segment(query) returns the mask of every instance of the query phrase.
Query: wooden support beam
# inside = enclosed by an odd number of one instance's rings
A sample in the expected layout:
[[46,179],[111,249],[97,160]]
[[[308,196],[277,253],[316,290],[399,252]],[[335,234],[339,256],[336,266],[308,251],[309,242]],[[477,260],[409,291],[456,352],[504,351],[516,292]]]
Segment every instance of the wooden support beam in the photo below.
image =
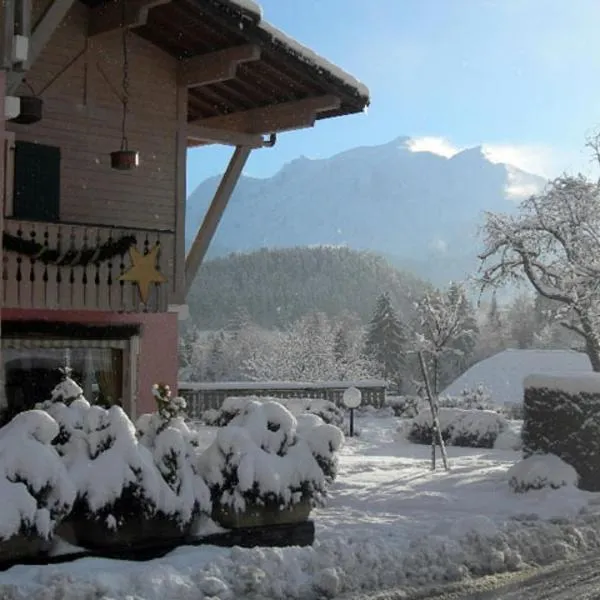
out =
[[147,23],[148,14],[151,9],[158,6],[170,3],[172,0],[126,0],[125,11],[125,23],[123,23],[123,13],[122,0],[110,0],[104,4],[100,5],[89,10],[88,25],[88,35],[93,36],[123,28],[125,26],[132,28],[143,26]]
[[[13,53],[13,41],[15,21],[15,7],[14,2],[0,2],[0,69],[5,70],[11,69],[13,63],[12,59]],[[6,85],[4,75],[2,79],[4,85]],[[4,86],[1,93],[4,94]],[[4,111],[1,116],[4,117]]]
[[186,185],[187,151],[188,142],[187,135],[188,91],[184,86],[177,86],[177,119],[176,152],[175,159],[176,163],[175,200],[175,252],[174,279],[169,300],[170,304],[185,304],[185,261],[186,257],[185,240],[186,199],[187,195]]
[[75,0],[53,0],[49,4],[41,17],[33,29],[29,44],[29,49],[27,61],[23,65],[19,72],[13,72],[9,73],[8,82],[8,94],[14,93],[21,83],[27,70],[33,65],[47,44],[54,32],[64,19],[74,3]]
[[216,128],[210,128],[194,123],[187,123],[187,138],[188,142],[195,142],[199,145],[204,144],[221,144],[235,146],[245,146],[253,148],[259,148],[265,145],[262,135],[233,132]]
[[193,121],[193,123],[210,128],[223,129],[232,132],[239,132],[251,134],[263,134],[294,130],[313,126],[318,113],[339,108],[341,101],[337,96],[326,95],[295,101],[287,102],[265,107],[238,112],[226,115],[207,118]]
[[252,149],[248,147],[238,146],[235,150],[224,175],[203,220],[185,260],[185,281],[186,297],[189,292],[194,279],[204,259],[209,246],[213,238],[220,221]]
[[214,52],[195,56],[181,62],[179,72],[179,84],[192,88],[234,79],[239,65],[245,63],[259,60],[261,55],[260,47],[250,44],[237,46]]

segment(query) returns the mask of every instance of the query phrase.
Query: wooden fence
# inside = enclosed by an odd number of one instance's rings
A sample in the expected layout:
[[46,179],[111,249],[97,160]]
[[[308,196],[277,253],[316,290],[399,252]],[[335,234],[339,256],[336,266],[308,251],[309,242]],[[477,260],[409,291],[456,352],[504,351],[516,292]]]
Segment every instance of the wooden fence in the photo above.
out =
[[301,383],[268,382],[266,383],[254,382],[197,383],[191,382],[178,382],[178,394],[187,400],[188,414],[191,418],[197,418],[205,411],[209,409],[219,409],[226,397],[237,396],[257,396],[262,397],[269,396],[279,398],[316,398],[325,399],[340,405],[344,391],[352,386],[356,387],[362,392],[362,404],[380,407],[384,404],[386,387],[384,381],[374,380],[353,382]]

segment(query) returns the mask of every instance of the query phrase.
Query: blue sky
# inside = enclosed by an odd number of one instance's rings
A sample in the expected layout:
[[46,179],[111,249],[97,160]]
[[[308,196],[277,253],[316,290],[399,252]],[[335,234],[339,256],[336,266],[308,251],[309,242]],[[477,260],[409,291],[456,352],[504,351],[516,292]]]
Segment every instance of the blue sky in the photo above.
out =
[[[600,0],[371,0],[261,0],[265,19],[360,79],[370,87],[372,103],[367,114],[318,122],[313,129],[282,134],[274,148],[254,151],[244,172],[259,177],[270,176],[297,156],[326,157],[355,146],[383,144],[403,134],[416,138],[415,149],[428,149],[448,155],[463,147],[483,144],[490,157],[549,177],[563,170],[590,169],[589,155],[583,148],[586,136],[600,127]],[[223,172],[231,150],[226,148],[210,147],[188,152],[188,193],[206,177]]]

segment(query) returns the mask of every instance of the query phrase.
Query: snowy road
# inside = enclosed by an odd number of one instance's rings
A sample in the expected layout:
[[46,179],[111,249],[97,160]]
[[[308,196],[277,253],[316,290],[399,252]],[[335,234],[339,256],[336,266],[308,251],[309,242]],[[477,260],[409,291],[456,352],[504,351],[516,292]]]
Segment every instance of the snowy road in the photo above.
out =
[[562,562],[551,566],[537,569],[529,569],[525,572],[485,578],[473,582],[419,590],[411,593],[405,589],[390,590],[374,594],[364,594],[344,597],[344,600],[551,600],[596,600],[600,598],[600,554],[592,554],[575,560]]

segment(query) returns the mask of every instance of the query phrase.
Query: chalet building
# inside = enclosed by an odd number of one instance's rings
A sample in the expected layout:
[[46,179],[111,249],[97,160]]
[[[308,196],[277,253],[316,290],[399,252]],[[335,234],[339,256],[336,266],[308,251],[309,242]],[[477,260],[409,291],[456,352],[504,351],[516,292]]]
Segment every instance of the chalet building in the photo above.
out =
[[[133,416],[153,408],[150,386],[159,380],[176,387],[178,318],[185,318],[186,295],[252,149],[275,146],[278,133],[314,126],[318,120],[363,112],[369,102],[368,90],[350,76],[266,23],[258,6],[249,0],[6,0],[0,4],[0,126],[0,226],[3,232],[0,289],[2,359],[6,407],[13,413],[46,398],[55,383],[57,366],[70,366],[91,400],[106,404],[119,403]],[[184,242],[186,199],[186,149],[204,144],[225,144],[232,147],[232,157],[187,257]]]

